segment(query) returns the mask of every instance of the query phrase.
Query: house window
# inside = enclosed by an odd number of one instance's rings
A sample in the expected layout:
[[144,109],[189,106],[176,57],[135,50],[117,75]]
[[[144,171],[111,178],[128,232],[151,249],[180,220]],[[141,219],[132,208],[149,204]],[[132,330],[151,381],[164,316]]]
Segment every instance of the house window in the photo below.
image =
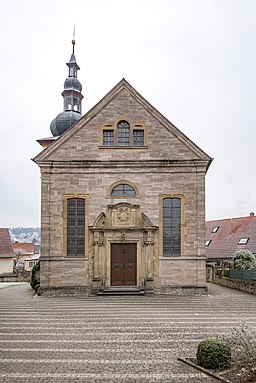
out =
[[103,133],[103,145],[106,146],[113,146],[114,144],[114,130],[104,130]]
[[130,145],[130,126],[128,122],[126,121],[120,121],[117,126],[117,144],[121,146],[126,146]]
[[144,130],[139,130],[135,129],[137,130],[133,130],[133,145],[136,146],[143,146],[144,144]]
[[180,256],[181,254],[181,198],[164,198],[163,201],[163,256]]
[[249,237],[244,237],[240,239],[238,244],[241,245],[247,244],[247,243],[249,239]]
[[119,184],[113,188],[111,194],[111,196],[121,196],[125,197],[130,196],[136,196],[136,192],[134,188],[131,186],[127,184]]
[[220,226],[215,226],[214,228],[213,226],[212,233],[216,233],[218,231],[219,227]]
[[81,198],[68,198],[67,201],[67,256],[84,256],[85,252],[85,199]]
[[205,245],[206,247],[209,246],[212,240],[206,240]]

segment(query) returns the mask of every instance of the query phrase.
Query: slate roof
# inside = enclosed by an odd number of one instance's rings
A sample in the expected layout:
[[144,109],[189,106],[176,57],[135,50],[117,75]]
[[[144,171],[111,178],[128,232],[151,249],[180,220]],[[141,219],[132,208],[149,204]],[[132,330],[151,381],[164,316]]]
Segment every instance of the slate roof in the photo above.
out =
[[[206,241],[211,241],[207,247],[206,245],[206,255],[208,259],[225,259],[232,258],[236,252],[245,249],[247,249],[256,254],[256,216],[248,216],[244,217],[232,218],[220,220],[206,221]],[[247,244],[239,244],[240,238],[248,238]],[[214,234],[213,229],[219,227],[217,231]]]
[[10,236],[9,229],[7,228],[0,228],[0,258],[14,258],[15,256]]
[[33,243],[22,243],[16,242],[12,244],[14,251],[17,255],[17,253],[26,254],[34,254],[35,250],[35,244]]

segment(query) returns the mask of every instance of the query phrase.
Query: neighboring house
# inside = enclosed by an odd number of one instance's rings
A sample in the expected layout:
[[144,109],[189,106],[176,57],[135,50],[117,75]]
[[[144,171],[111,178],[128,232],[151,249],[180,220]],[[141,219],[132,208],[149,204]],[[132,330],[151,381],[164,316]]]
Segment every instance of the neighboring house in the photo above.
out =
[[26,259],[25,260],[25,270],[27,271],[31,271],[34,265],[39,261],[40,257],[40,255],[39,254],[35,254],[30,257]]
[[12,244],[16,257],[16,259],[22,260],[24,263],[24,268],[26,271],[30,271],[35,263],[39,260],[39,245],[37,245],[33,243],[24,243],[16,242]]
[[39,255],[40,256],[41,245],[36,243],[35,242],[35,246],[34,253],[35,255]]
[[206,290],[205,267],[205,175],[212,159],[162,115],[133,88],[124,78],[88,112],[82,117],[81,111],[82,87],[77,77],[78,66],[73,52],[68,63],[69,75],[64,84],[64,110],[51,122],[51,131],[54,137],[37,140],[45,149],[33,159],[41,169],[41,213],[42,248],[40,262],[40,294],[91,292],[117,290],[121,293],[132,288],[166,294],[202,291]]
[[206,221],[206,241],[205,243],[207,260],[220,264],[224,261],[231,261],[235,253],[240,250],[247,249],[256,254],[256,218],[252,212],[250,216],[210,221]]
[[[34,253],[35,254],[28,259],[27,259],[25,263],[25,268],[28,270],[32,270],[33,266],[40,260],[40,255],[41,245],[39,244],[35,244]],[[26,262],[28,262],[28,266],[26,263]]]
[[12,273],[13,271],[13,267],[15,255],[13,249],[11,240],[9,230],[8,228],[0,228],[0,274],[3,273]]

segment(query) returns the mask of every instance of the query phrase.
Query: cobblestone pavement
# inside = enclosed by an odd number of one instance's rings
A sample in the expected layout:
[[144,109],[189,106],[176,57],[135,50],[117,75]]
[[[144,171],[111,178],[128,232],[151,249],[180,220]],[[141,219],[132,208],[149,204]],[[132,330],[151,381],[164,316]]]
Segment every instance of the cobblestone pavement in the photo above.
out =
[[33,292],[27,283],[0,289],[0,383],[41,383],[54,382],[69,383],[73,382],[126,383],[160,383],[165,382],[214,383],[215,379],[204,374],[181,362],[177,361],[177,357],[194,357],[197,343],[208,336],[227,333],[232,327],[237,326],[243,321],[256,327],[256,297],[251,295],[215,285],[210,285],[208,296],[148,296],[56,298],[33,297]]

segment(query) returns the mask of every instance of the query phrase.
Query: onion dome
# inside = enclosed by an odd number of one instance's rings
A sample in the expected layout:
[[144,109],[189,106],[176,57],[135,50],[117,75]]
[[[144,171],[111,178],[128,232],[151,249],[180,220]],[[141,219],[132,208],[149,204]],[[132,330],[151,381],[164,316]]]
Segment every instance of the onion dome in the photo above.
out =
[[82,86],[79,80],[75,77],[67,77],[64,83],[64,89],[68,89],[68,90],[72,89],[77,91],[80,92],[82,91]]
[[77,112],[70,110],[72,111],[65,111],[58,114],[55,119],[51,122],[50,127],[51,132],[54,137],[57,136],[61,135],[68,129],[74,125],[81,117],[81,113]]
[[81,101],[82,103],[83,96],[81,92],[82,90],[82,86],[80,82],[77,78],[77,72],[80,68],[76,62],[74,51],[75,39],[72,40],[73,49],[70,60],[66,65],[67,65],[69,69],[69,73],[64,83],[64,89],[62,93],[63,98],[64,102],[64,111],[58,114],[51,123],[50,128],[51,132],[54,137],[61,135],[68,129],[70,128],[81,118],[82,114]]

